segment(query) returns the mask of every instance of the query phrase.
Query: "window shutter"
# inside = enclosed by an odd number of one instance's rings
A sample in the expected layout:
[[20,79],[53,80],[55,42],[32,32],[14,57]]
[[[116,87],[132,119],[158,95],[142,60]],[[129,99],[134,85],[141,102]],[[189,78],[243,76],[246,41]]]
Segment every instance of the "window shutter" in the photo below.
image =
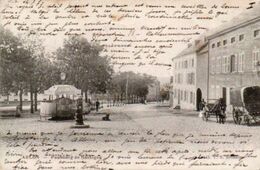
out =
[[227,58],[227,71],[228,73],[231,72],[231,57],[229,55]]
[[235,70],[233,71],[237,72],[238,70],[238,56],[239,55],[235,54]]

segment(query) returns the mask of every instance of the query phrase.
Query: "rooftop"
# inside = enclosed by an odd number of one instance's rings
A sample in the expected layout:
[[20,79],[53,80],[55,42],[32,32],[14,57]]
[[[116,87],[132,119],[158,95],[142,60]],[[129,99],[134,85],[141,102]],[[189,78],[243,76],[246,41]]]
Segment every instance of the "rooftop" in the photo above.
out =
[[207,33],[208,40],[218,36],[226,33],[227,32],[237,29],[246,25],[253,22],[260,20],[260,2],[253,5],[253,8],[246,9],[245,11],[241,13],[236,17],[235,17],[229,21],[214,29],[213,29]]
[[[204,48],[207,44],[207,40],[213,38],[230,31],[236,29],[253,22],[260,20],[260,2],[253,4],[253,8],[250,8],[240,14],[239,16],[235,17],[228,22],[227,22],[216,28],[209,31],[204,34],[199,38],[196,40],[195,40],[193,44],[189,44],[187,48],[186,48],[182,51],[175,57],[173,59],[181,57],[192,53],[197,52]],[[195,42],[197,41],[198,43]]]

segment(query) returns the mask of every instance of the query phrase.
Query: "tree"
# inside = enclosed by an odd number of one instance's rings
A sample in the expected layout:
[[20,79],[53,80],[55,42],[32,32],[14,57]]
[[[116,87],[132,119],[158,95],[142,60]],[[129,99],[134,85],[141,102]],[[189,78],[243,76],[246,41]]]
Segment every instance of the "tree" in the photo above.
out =
[[14,36],[11,32],[0,27],[0,55],[1,59],[0,64],[1,72],[0,76],[1,88],[1,92],[5,94],[9,95],[10,92],[19,92],[20,110],[22,111],[23,100],[22,99],[23,92],[26,87],[28,83],[29,76],[32,71],[31,69],[32,67],[32,60],[29,54],[29,51],[23,48],[22,43],[18,37]]
[[[146,74],[139,74],[132,72],[122,72],[115,74],[112,79],[110,88],[109,89],[114,95],[115,96],[120,96],[122,102],[123,95],[127,101],[125,102],[129,103],[130,100],[131,102],[132,103],[137,102],[140,100],[145,100],[147,95],[149,91],[149,86],[153,84],[156,78]],[[118,97],[113,97],[116,98]]]
[[113,70],[107,57],[101,57],[100,54],[102,48],[99,46],[91,44],[85,38],[78,36],[71,36],[66,40],[64,42],[63,47],[58,49],[56,53],[58,61],[59,61],[59,65],[64,66],[60,69],[66,73],[66,83],[72,84],[74,85],[85,93],[85,99],[87,100],[87,96],[88,92],[93,93],[97,93],[101,92],[102,93],[106,92],[106,89],[110,81]]
[[163,85],[163,86],[160,90],[160,96],[162,100],[162,101],[167,100],[169,100],[169,96],[171,88],[170,84],[167,84]]
[[23,48],[24,48],[28,51],[32,61],[32,66],[30,75],[29,80],[29,89],[31,96],[30,95],[31,105],[31,113],[38,110],[37,109],[37,104],[38,100],[37,97],[39,92],[43,92],[46,89],[55,84],[58,80],[57,75],[59,74],[56,67],[50,59],[50,55],[46,57],[45,50],[42,44],[42,42],[36,35],[34,36],[21,36],[20,39],[22,40],[23,44]]

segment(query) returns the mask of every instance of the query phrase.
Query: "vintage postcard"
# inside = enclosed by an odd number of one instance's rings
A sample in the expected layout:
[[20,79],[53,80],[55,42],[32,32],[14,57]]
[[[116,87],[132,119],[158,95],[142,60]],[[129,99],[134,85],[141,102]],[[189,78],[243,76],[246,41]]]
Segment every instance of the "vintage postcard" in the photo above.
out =
[[254,0],[118,0],[0,0],[0,170],[166,170],[260,170],[260,17],[260,0]]

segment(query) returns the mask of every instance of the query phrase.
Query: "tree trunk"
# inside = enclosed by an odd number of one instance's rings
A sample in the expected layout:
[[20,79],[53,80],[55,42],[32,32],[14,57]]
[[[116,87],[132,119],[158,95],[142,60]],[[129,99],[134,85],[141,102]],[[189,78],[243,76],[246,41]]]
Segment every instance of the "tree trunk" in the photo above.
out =
[[121,101],[121,105],[123,102],[123,93],[121,93],[120,99]]
[[120,96],[121,95],[117,94],[117,104],[119,107],[120,103]]
[[24,90],[20,89],[19,97],[19,101],[20,105],[19,103],[20,107],[19,106],[21,112],[23,109],[23,95],[22,97],[23,93],[23,91]]
[[33,113],[34,113],[33,104],[33,91],[31,86],[30,88],[30,104],[31,104],[30,108],[30,112]]
[[7,95],[7,102],[9,105],[9,92]]
[[38,103],[37,96],[37,91],[35,91],[34,96],[34,103],[35,101],[34,106],[34,110],[37,111],[38,110],[37,107],[37,101]]
[[88,93],[86,89],[85,94],[85,101],[87,104],[88,100]]

